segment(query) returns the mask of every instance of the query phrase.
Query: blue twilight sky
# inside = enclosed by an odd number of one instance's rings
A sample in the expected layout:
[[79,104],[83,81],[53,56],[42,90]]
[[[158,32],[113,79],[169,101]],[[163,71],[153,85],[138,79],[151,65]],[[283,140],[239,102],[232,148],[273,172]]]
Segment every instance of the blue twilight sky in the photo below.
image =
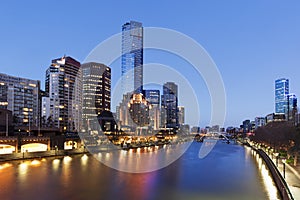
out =
[[[227,112],[225,126],[233,125],[238,126],[245,118],[253,119],[257,116],[263,116],[274,111],[274,82],[276,78],[285,77],[290,79],[290,92],[300,95],[299,77],[300,73],[300,1],[284,1],[270,0],[242,1],[238,0],[218,1],[213,0],[201,1],[117,1],[55,1],[12,1],[0,2],[0,72],[12,75],[41,80],[43,86],[46,69],[52,60],[67,54],[82,62],[95,46],[112,35],[120,32],[122,24],[130,20],[134,20],[142,22],[144,26],[155,27],[162,27],[177,30],[191,37],[204,47],[216,64],[223,78],[227,97]],[[209,110],[210,105],[209,94],[203,80],[191,80],[197,88],[200,103],[201,119],[200,126],[208,125],[210,117]],[[174,61],[170,55],[165,55],[163,64],[178,66],[188,64],[183,61]],[[112,82],[116,82],[120,73],[120,63],[115,63],[111,66],[113,73]],[[150,51],[144,55],[144,62],[157,62],[155,53]],[[193,124],[193,113],[188,112],[188,123]]]

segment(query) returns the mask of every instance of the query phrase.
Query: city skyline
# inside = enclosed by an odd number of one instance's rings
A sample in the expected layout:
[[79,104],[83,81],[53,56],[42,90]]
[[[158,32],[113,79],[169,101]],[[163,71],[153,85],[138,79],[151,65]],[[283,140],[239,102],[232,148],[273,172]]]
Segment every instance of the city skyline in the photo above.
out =
[[28,0],[24,1],[6,1],[1,3],[0,62],[0,180],[0,195],[1,199],[163,199],[300,199],[300,107],[298,101],[300,94],[300,25],[300,1],[294,0],[286,2],[278,0],[268,1],[200,1],[194,0],[185,2],[176,0],[155,1],[96,1],[44,1]]
[[[227,114],[225,126],[238,126],[242,120],[265,115],[274,111],[274,80],[284,77],[290,80],[290,90],[296,94],[300,94],[300,87],[297,83],[300,63],[297,53],[300,47],[300,41],[298,36],[300,31],[296,25],[299,20],[298,10],[300,2],[293,2],[289,4],[277,1],[271,3],[261,2],[257,5],[238,2],[233,7],[223,1],[216,4],[207,2],[184,4],[178,4],[165,16],[169,3],[161,2],[158,7],[146,3],[143,7],[129,4],[121,3],[119,8],[103,3],[91,2],[95,10],[100,4],[104,8],[102,13],[84,11],[81,18],[74,16],[65,16],[66,23],[60,23],[62,19],[60,16],[48,15],[40,15],[50,9],[62,10],[67,4],[62,2],[58,8],[55,3],[38,4],[32,7],[33,2],[27,1],[26,6],[30,15],[25,14],[21,3],[16,6],[10,6],[14,3],[4,3],[1,8],[4,18],[3,29],[11,31],[1,33],[1,38],[6,39],[1,50],[0,68],[2,73],[38,80],[43,84],[44,71],[50,59],[66,54],[83,61],[85,56],[99,43],[114,34],[120,32],[120,25],[130,20],[142,21],[145,26],[155,26],[169,28],[180,31],[193,38],[205,48],[216,63],[223,78],[227,96]],[[209,123],[209,109],[210,105],[209,94],[206,89],[204,82],[200,80],[198,89],[203,91],[201,101],[201,128]],[[175,67],[185,66],[183,62],[177,63],[166,56],[166,63]],[[88,32],[84,30],[96,26],[106,28],[93,32]],[[145,63],[154,60],[155,56],[150,53],[144,58]],[[85,6],[74,2],[74,10],[84,10]],[[200,19],[195,23],[186,23],[192,18]],[[55,26],[63,31],[56,33],[51,29]],[[179,10],[190,15],[176,16]],[[120,75],[117,71],[112,77],[112,82]],[[117,8],[118,16],[108,11]],[[111,66],[113,72],[120,64]],[[155,10],[156,15],[152,17],[151,10]],[[100,20],[105,16],[111,20]],[[74,31],[75,26],[82,27]],[[214,12],[217,12],[219,17],[215,17]],[[16,30],[24,30],[22,34]],[[252,96],[254,90],[256,96]],[[21,59],[14,59],[16,56]],[[189,116],[185,116],[187,121]]]

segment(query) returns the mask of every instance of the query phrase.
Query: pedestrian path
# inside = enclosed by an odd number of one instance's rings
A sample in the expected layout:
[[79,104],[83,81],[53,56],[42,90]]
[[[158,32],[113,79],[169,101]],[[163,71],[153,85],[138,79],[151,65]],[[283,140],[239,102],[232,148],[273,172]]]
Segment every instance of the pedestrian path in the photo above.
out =
[[[275,165],[278,163],[277,167],[283,177],[285,177],[285,180],[295,200],[300,199],[300,165],[295,166],[285,163],[282,162],[282,159],[279,158],[277,163],[276,161],[276,158],[273,157],[269,154],[268,154],[269,156],[272,160]],[[284,170],[284,166],[285,164],[285,168]]]

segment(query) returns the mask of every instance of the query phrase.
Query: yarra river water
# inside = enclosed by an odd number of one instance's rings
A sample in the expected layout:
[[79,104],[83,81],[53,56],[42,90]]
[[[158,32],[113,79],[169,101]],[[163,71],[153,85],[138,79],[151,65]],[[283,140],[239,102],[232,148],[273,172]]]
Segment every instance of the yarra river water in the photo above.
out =
[[34,160],[16,161],[5,163],[0,163],[0,200],[13,199],[70,199],[74,200],[79,199],[111,199],[115,200],[122,199],[130,199],[134,200],[145,199],[182,199],[186,200],[193,199],[253,199],[257,200],[262,199],[280,199],[279,194],[263,161],[250,148],[241,146],[236,144],[227,144],[219,141],[211,152],[205,158],[199,159],[198,153],[202,143],[193,142],[186,152],[177,160],[170,165],[159,170],[147,173],[131,173],[121,172],[106,166],[92,156],[82,155],[69,156],[56,158],[54,157]]

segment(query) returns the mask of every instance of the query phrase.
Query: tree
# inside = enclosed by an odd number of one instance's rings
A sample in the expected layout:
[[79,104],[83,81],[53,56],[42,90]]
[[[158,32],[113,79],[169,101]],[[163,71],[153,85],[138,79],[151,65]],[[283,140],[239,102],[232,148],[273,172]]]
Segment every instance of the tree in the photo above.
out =
[[288,155],[288,157],[293,156],[294,158],[294,165],[298,164],[297,163],[297,160],[299,156],[300,146],[300,127],[296,127],[292,124],[294,123],[283,121],[285,122],[272,122],[263,127],[260,127],[256,130],[254,135],[250,137],[251,140],[259,143],[263,143],[268,145],[272,147],[276,150],[283,149],[287,151]]
[[288,150],[288,154],[293,156],[294,158],[294,166],[298,165],[297,164],[298,158],[300,154],[300,127],[298,127],[294,130],[296,130],[294,134],[293,135],[293,136],[290,141],[290,148]]

